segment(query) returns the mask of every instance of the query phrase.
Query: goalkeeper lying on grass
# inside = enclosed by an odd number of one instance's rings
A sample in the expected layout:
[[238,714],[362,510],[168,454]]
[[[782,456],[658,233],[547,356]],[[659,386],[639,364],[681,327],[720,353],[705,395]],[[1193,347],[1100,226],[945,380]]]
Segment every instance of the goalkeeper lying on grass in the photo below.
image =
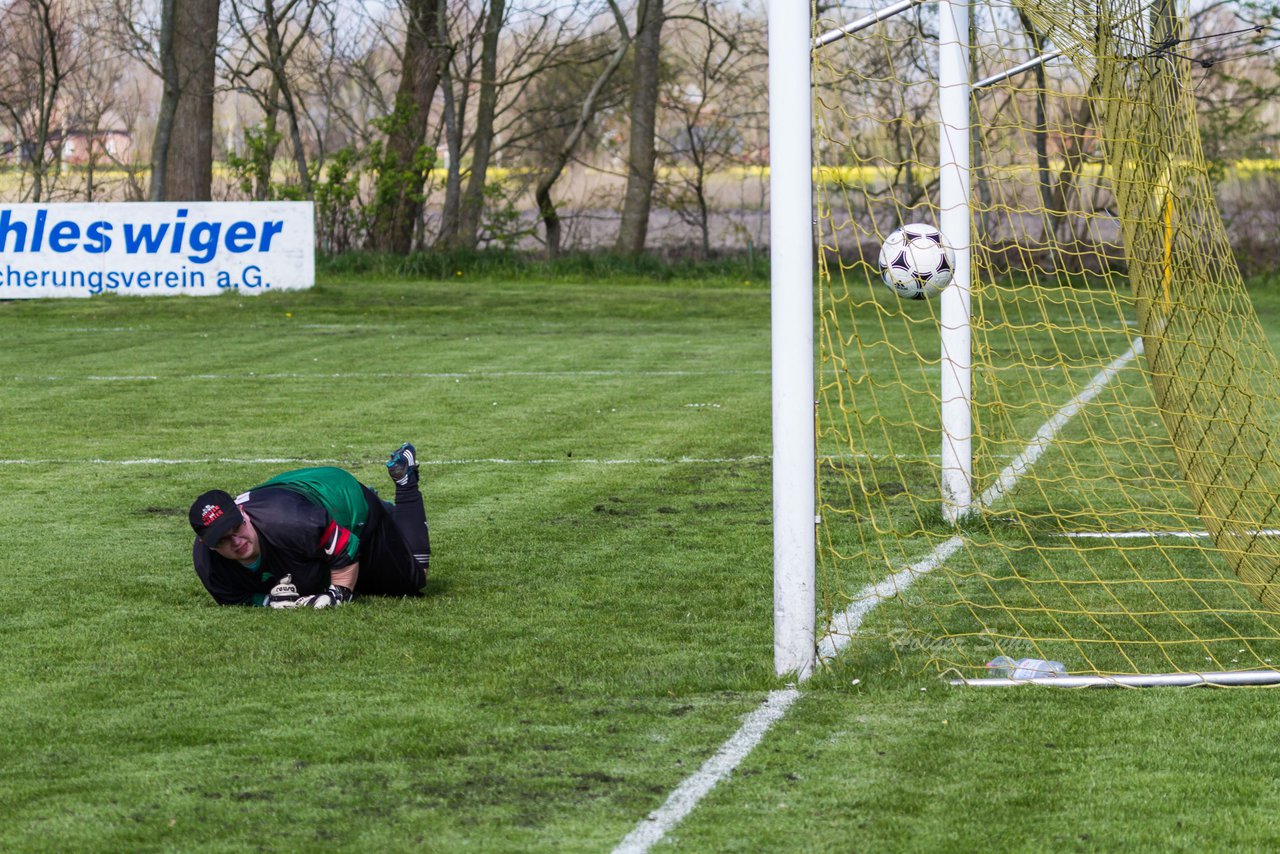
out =
[[385,502],[348,472],[334,467],[309,468],[282,473],[235,498],[220,489],[205,492],[193,503],[188,518],[197,536],[193,548],[194,570],[218,604],[256,605],[277,608],[324,608],[349,602],[355,595],[418,596],[425,584],[430,555],[429,535],[413,445],[407,443],[393,453],[386,466],[395,484],[395,505]]

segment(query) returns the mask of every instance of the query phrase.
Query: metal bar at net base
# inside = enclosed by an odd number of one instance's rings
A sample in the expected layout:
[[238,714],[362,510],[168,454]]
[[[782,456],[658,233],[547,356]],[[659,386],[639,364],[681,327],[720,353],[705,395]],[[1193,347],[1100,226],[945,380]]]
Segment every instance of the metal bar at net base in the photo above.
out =
[[1067,675],[1033,678],[963,678],[950,680],[950,684],[977,687],[1002,687],[1030,685],[1065,688],[1110,687],[1151,687],[1240,686],[1280,684],[1280,670],[1252,670],[1223,672],[1074,676]]

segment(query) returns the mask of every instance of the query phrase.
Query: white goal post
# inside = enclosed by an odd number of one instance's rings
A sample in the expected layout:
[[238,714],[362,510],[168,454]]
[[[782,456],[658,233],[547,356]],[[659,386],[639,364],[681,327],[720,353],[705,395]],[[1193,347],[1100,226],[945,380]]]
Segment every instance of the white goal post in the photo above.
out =
[[[803,680],[812,673],[816,655],[816,480],[814,330],[814,204],[812,141],[811,51],[917,6],[926,0],[902,0],[841,28],[813,38],[809,0],[772,0],[768,3],[772,380],[774,631],[775,673]],[[940,228],[956,255],[954,282],[940,296],[942,348],[942,492],[944,517],[954,523],[973,510],[972,467],[969,168],[970,152],[969,3],[937,0],[940,24],[939,78],[940,96]]]
[[810,0],[768,0],[770,200],[773,549],[774,585],[774,672],[807,679],[814,667],[816,623],[816,490],[814,326],[814,244],[810,78],[811,23]]
[[972,459],[972,362],[970,236],[970,150],[969,3],[939,0],[939,230],[956,255],[953,282],[940,293],[941,379],[940,393],[942,438],[941,457],[942,512],[946,520],[954,524],[974,509]]

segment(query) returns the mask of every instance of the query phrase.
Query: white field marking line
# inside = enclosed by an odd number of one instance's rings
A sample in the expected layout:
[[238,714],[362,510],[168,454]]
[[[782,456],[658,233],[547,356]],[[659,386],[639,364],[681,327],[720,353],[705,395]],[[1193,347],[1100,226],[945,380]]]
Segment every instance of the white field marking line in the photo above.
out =
[[613,854],[641,854],[665,837],[666,833],[692,811],[700,801],[718,782],[729,774],[758,744],[773,724],[782,718],[800,696],[799,690],[793,686],[785,689],[771,691],[763,703],[746,717],[738,731],[692,775],[684,780],[669,796],[660,808],[641,820],[613,850]]
[[869,612],[882,601],[896,595],[910,586],[917,577],[927,574],[940,566],[963,546],[963,539],[957,535],[949,538],[938,545],[923,559],[875,584],[863,588],[845,610],[831,617],[826,633],[819,640],[817,654],[819,662],[827,664],[842,651]]
[[[641,821],[614,850],[614,854],[641,854],[663,839],[668,832],[693,810],[699,800],[720,781],[729,775],[762,739],[766,732],[799,699],[798,689],[790,688],[783,692],[771,692],[762,705],[745,719],[741,727],[700,770],[677,787],[660,808]],[[846,646],[864,618],[880,601],[900,592],[916,578],[939,567],[964,544],[958,534],[941,543],[924,559],[878,583],[864,588],[847,609],[831,618],[828,631],[820,641],[818,654],[821,661],[826,662]],[[1017,481],[1048,448],[1062,427],[1105,387],[1110,380],[1142,351],[1142,343],[1139,337],[1125,353],[1097,374],[1083,390],[1038,430],[1026,449],[1003,470],[996,483],[982,494],[977,509],[988,506],[1010,491]]]
[[189,381],[194,380],[212,381],[273,380],[394,379],[460,379],[596,377],[681,377],[743,375],[767,375],[769,370],[577,370],[519,371],[405,372],[259,372],[204,374],[142,375],[90,375],[70,376],[48,375],[8,375],[1,379],[14,382],[63,382],[68,381],[125,382]]
[[1052,444],[1061,428],[1102,391],[1111,380],[1143,351],[1143,338],[1135,338],[1129,349],[1094,376],[1085,388],[1074,398],[1065,405],[1038,430],[1027,446],[1001,473],[996,482],[983,493],[979,500],[978,510],[986,508],[1006,494]]
[[[523,460],[496,458],[418,460],[418,465],[433,466],[500,465],[522,466],[565,465],[600,465],[604,466],[705,464],[726,464],[767,461],[771,458],[767,455],[746,455],[738,457],[700,458],[695,457],[608,459],[568,457],[564,458]],[[145,458],[112,460],[98,458],[87,460],[53,459],[0,459],[0,465],[55,465],[59,464],[120,466],[151,465],[173,466],[181,465],[236,464],[254,465],[269,464],[331,465],[350,463],[352,458],[317,459],[290,457],[266,457],[262,458]]]

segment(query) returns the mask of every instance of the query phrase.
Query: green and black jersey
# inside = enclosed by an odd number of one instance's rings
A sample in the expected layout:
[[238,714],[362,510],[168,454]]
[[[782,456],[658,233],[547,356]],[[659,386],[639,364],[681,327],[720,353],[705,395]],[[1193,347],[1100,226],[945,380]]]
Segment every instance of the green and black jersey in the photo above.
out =
[[314,504],[324,507],[337,528],[334,536],[341,536],[341,530],[348,533],[341,541],[334,540],[326,545],[326,551],[345,551],[350,557],[349,563],[354,561],[360,545],[359,535],[363,530],[370,514],[364,487],[349,473],[337,467],[316,467],[282,473],[253,488],[248,494],[252,495],[255,491],[279,487],[295,492]]
[[282,473],[236,497],[258,534],[261,554],[258,562],[249,567],[213,552],[197,538],[193,548],[194,566],[205,587],[220,604],[263,605],[269,590],[288,574],[302,595],[325,591],[330,583],[331,573],[356,562],[369,516],[369,500],[365,488],[349,473],[336,467],[318,467]]

